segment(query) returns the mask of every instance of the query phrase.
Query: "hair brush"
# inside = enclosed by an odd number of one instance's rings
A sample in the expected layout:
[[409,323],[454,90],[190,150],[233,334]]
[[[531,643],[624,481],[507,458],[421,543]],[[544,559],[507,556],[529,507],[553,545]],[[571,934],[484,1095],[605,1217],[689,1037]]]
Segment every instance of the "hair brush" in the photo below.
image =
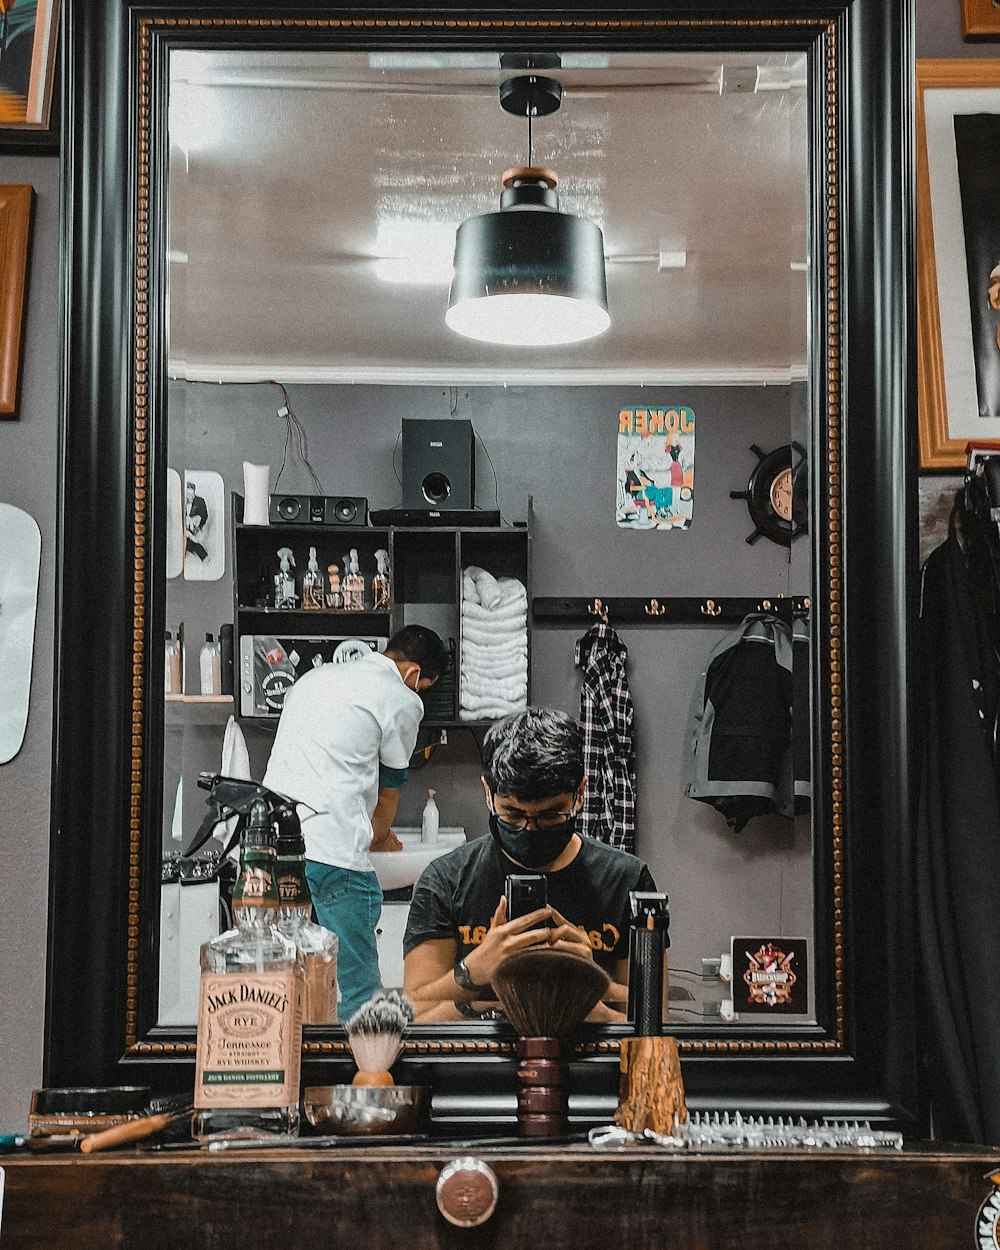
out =
[[402,1049],[402,1036],[414,1017],[412,1005],[407,997],[396,989],[377,994],[348,1020],[345,1027],[349,1044],[358,1069],[352,1081],[353,1085],[392,1086],[394,1082],[389,1070]]
[[511,955],[493,976],[492,983],[507,1018],[523,1038],[565,1038],[578,1026],[606,992],[610,981],[607,973],[592,961],[564,951],[541,949],[531,949]]

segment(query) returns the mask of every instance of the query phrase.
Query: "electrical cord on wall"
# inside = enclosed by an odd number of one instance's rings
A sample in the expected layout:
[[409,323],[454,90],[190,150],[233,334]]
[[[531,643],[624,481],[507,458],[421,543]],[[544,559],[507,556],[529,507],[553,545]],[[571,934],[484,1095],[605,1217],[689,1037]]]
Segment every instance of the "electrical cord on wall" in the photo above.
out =
[[275,494],[286,464],[290,446],[307,470],[317,495],[324,495],[322,485],[309,459],[306,430],[291,409],[285,387],[279,382],[269,379],[268,383],[279,388],[282,394],[283,404],[277,411],[277,416],[285,421],[286,431],[281,464],[274,486]]
[[507,523],[499,507],[498,486],[498,477],[488,448],[484,441],[479,435],[477,431],[473,428],[474,439],[481,445],[489,463],[494,478],[495,492],[495,506],[500,515],[501,522]]

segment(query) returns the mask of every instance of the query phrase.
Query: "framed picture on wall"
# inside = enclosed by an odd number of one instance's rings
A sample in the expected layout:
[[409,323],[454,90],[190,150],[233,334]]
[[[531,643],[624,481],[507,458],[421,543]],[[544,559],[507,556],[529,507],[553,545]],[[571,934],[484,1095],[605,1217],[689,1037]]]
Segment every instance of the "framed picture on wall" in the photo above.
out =
[[57,109],[54,104],[60,0],[0,0],[0,151],[58,151]]
[[34,189],[28,184],[0,185],[0,419],[16,419],[20,394],[21,361],[25,319],[30,235],[34,197]]
[[961,0],[962,12],[963,37],[967,39],[1000,39],[1000,8],[995,0]]
[[967,442],[1000,439],[1000,203],[996,183],[996,155],[1000,150],[1000,60],[918,60],[917,67],[917,278],[919,453],[921,469],[956,469],[964,467]]

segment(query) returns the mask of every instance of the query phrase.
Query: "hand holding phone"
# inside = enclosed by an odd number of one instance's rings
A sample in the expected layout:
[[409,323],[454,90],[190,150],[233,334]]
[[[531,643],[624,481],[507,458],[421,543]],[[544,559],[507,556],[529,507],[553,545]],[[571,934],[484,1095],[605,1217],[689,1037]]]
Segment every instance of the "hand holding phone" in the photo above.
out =
[[511,874],[505,878],[505,897],[508,922],[547,906],[547,878],[542,874]]

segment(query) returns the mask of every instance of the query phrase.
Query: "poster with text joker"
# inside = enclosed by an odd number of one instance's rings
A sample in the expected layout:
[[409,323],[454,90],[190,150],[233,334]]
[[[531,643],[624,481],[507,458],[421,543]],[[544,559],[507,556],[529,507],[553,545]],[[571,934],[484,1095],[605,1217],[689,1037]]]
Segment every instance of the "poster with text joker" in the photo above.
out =
[[688,529],[693,519],[695,432],[695,413],[689,406],[676,406],[620,408],[618,415],[617,480],[616,514],[618,526],[630,529]]

